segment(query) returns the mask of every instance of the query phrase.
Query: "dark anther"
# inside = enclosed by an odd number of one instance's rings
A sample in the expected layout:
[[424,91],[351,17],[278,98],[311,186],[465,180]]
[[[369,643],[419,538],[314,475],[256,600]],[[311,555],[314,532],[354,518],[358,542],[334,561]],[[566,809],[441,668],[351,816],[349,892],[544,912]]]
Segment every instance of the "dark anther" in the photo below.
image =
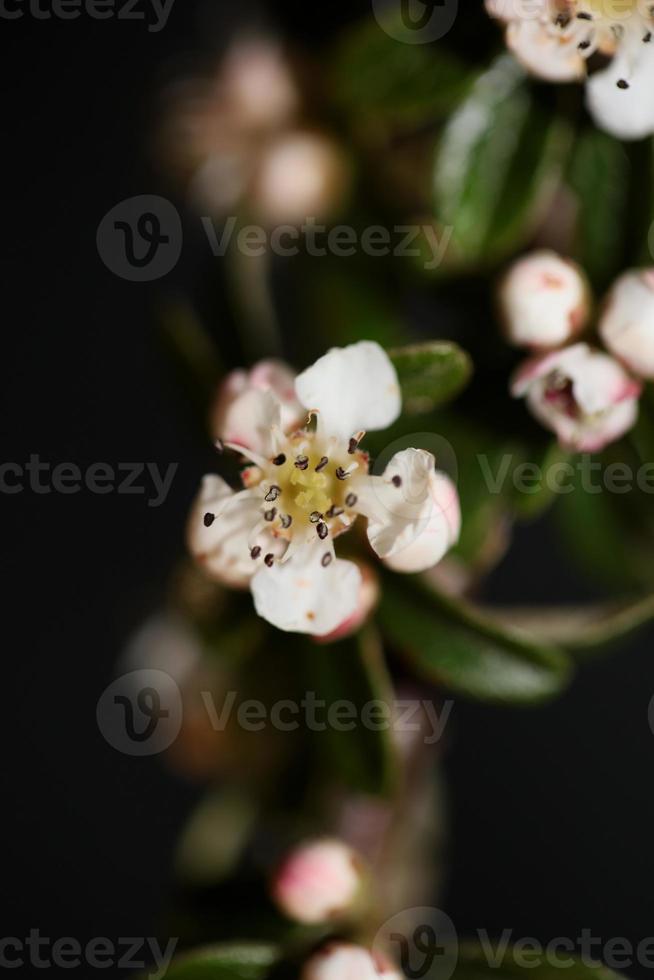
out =
[[323,456],[319,464],[315,468],[315,472],[320,472],[328,465],[329,461],[329,457]]
[[274,555],[272,554],[267,554],[264,559],[266,566],[271,567],[273,566],[274,562]]
[[251,551],[251,558],[254,560],[258,559],[261,555],[263,549],[259,546],[255,546]]
[[213,524],[215,520],[215,515],[211,513],[206,513],[204,516],[204,526],[209,529]]
[[644,37],[643,38],[643,42],[646,43],[650,43],[652,39],[652,32],[648,31]]
[[350,475],[344,468],[340,467],[336,471],[336,476],[339,480],[343,481],[349,478]]
[[346,502],[347,507],[352,508],[356,505],[358,501],[358,497],[353,493],[348,495],[345,502]]
[[324,568],[328,567],[331,563],[333,559],[332,560],[332,555],[330,553],[326,553],[323,557],[321,563]]
[[308,457],[304,456],[298,456],[294,464],[296,468],[303,471],[307,470],[309,465],[309,461]]
[[280,487],[275,485],[270,488],[268,493],[266,494],[265,499],[266,502],[272,502],[276,501],[282,492]]
[[330,518],[334,518],[340,516],[344,513],[344,509],[335,505],[333,505],[328,511],[326,516]]
[[588,40],[584,40],[586,41],[583,41],[578,44],[578,48],[581,50],[586,50],[591,46],[591,42]]
[[317,512],[313,512],[310,516],[310,520],[312,524],[317,524],[322,520],[323,516],[322,514],[316,511]]
[[274,466],[282,466],[286,461],[286,455],[282,453],[275,457],[272,461]]
[[277,508],[273,508],[266,512],[265,511],[264,517],[267,522],[273,522],[277,514]]
[[397,475],[393,477],[392,481],[393,485],[397,488],[400,488],[402,485],[402,478]]
[[348,452],[350,455],[354,455],[357,450],[359,445],[359,441],[355,438],[350,438]]
[[327,537],[329,532],[328,525],[322,522],[317,525],[317,531],[318,535],[321,540],[325,540]]
[[630,88],[630,87],[629,83],[625,80],[624,79],[620,79],[617,83],[617,87],[622,90],[626,90]]
[[285,515],[281,517],[281,524],[282,528],[287,529],[292,525],[293,519],[291,515]]
[[591,13],[585,12],[581,12],[577,14],[577,19],[591,21],[593,20],[593,17]]

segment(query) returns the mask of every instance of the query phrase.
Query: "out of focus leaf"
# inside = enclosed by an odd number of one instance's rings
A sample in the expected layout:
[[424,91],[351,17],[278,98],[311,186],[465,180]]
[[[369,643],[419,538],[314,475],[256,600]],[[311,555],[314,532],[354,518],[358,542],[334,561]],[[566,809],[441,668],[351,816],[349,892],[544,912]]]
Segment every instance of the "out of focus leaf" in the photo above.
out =
[[273,946],[251,943],[240,943],[232,945],[223,945],[199,949],[181,957],[172,964],[165,974],[165,980],[261,980],[266,977],[279,958],[278,950]]
[[513,502],[514,510],[520,518],[532,520],[541,516],[556,500],[556,481],[548,478],[552,470],[568,460],[570,454],[559,446],[558,441],[553,441],[538,454],[530,454],[530,458],[518,460],[512,476]]
[[393,643],[408,659],[420,676],[468,696],[492,702],[527,703],[542,701],[559,693],[567,684],[570,674],[570,660],[564,652],[549,644],[535,642],[528,634],[512,628],[499,626],[467,603],[459,602],[427,589],[419,579],[401,580],[389,577],[385,585],[384,598],[379,614],[384,629]]
[[374,18],[355,26],[336,50],[331,75],[334,96],[341,110],[366,130],[400,126],[428,124],[451,110],[470,84],[470,73],[456,58],[441,47],[400,43],[383,30]]
[[357,711],[352,718],[341,717],[337,726],[330,723],[325,731],[319,731],[318,750],[327,754],[325,771],[336,772],[349,787],[360,792],[388,796],[396,786],[395,752],[389,730],[375,731],[373,726],[362,723],[362,708],[374,702],[392,703],[393,693],[378,635],[374,629],[368,628],[346,641],[320,648],[306,657],[306,666],[309,682],[319,701],[325,702],[327,713],[338,710],[332,706],[345,702]]
[[630,177],[629,162],[622,143],[600,130],[590,128],[582,133],[576,143],[570,167],[569,181],[578,202],[577,242],[576,257],[595,285],[603,288],[620,265],[624,221],[620,219],[624,214]]
[[434,183],[436,218],[439,226],[453,228],[447,259],[448,264],[462,267],[496,261],[526,241],[551,198],[556,186],[570,141],[569,127],[558,117],[545,115],[538,109],[522,69],[512,57],[502,56],[487,71],[480,75],[470,93],[447,124],[437,149],[434,168]]
[[[560,980],[561,964],[533,949],[514,949],[510,946],[505,948],[501,939],[494,940],[489,937],[487,949],[474,942],[463,943],[459,950],[453,980],[519,980],[526,977],[531,977],[535,980]],[[571,980],[621,980],[620,975],[599,963],[587,963],[566,954],[566,958],[571,962],[565,966],[565,976]]]
[[426,413],[450,401],[464,388],[471,378],[473,367],[469,355],[453,342],[442,341],[409,346],[395,349],[389,352],[398,374],[403,396],[403,410],[411,414]]
[[204,413],[215,390],[216,385],[223,372],[223,368],[217,347],[190,305],[181,302],[167,305],[161,312],[161,320],[163,339],[189,399]]
[[510,626],[528,633],[535,641],[555,644],[570,650],[587,651],[607,645],[637,630],[654,619],[654,594],[627,602],[595,604],[580,607],[488,609],[484,611],[487,617],[503,627]]
[[251,801],[242,794],[225,790],[210,793],[199,805],[188,822],[178,845],[176,864],[179,877],[185,882],[197,885],[215,884],[231,872],[239,859],[256,815],[256,810]]

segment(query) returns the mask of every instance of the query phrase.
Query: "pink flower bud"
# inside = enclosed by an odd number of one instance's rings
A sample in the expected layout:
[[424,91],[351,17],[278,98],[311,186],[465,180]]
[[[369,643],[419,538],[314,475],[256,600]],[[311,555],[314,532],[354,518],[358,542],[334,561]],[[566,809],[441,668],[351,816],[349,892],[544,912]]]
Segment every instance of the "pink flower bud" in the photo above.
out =
[[235,123],[243,127],[254,127],[273,128],[282,126],[294,116],[299,106],[299,93],[282,51],[274,42],[261,38],[236,42],[228,52],[222,68],[222,79],[227,105]]
[[214,438],[234,443],[267,455],[271,421],[270,406],[268,399],[262,398],[262,393],[271,392],[281,405],[281,423],[284,431],[289,431],[304,422],[306,412],[298,402],[295,391],[295,374],[286,364],[276,361],[261,361],[251,371],[237,370],[229,374],[222,384],[211,412],[211,430]]
[[331,643],[345,638],[357,632],[366,621],[379,602],[380,594],[380,588],[378,576],[370,566],[357,561],[358,568],[361,574],[361,583],[359,591],[359,600],[357,609],[351,616],[344,620],[336,630],[322,637],[316,637],[316,641],[321,644]]
[[361,864],[357,854],[341,841],[325,839],[306,843],[293,850],[285,859],[277,871],[272,885],[272,896],[280,910],[290,918],[305,924],[319,924],[346,912],[353,903],[359,891],[362,878]]
[[610,293],[600,323],[600,333],[607,348],[635,374],[648,379],[654,379],[654,268],[627,272],[617,280]]
[[401,974],[387,962],[382,962],[372,956],[370,952],[362,947],[348,944],[334,944],[326,947],[311,958],[304,967],[301,980],[401,980]]
[[596,452],[625,434],[636,423],[638,412],[638,400],[643,386],[627,374],[620,364],[608,355],[581,343],[565,349],[536,357],[526,362],[516,375],[512,384],[513,397],[526,397],[530,410],[545,427],[555,432],[562,446],[567,449],[580,452]]
[[277,138],[264,153],[253,189],[253,205],[260,219],[268,225],[288,223],[299,224],[311,218],[324,218],[339,206],[349,183],[349,165],[343,152],[329,137],[316,133],[299,131]]
[[573,262],[561,258],[553,252],[546,250],[532,253],[515,263],[509,270],[500,287],[499,300],[507,338],[514,345],[537,349],[545,349],[557,347],[565,343],[582,330],[586,324],[589,312],[589,290],[582,273]]

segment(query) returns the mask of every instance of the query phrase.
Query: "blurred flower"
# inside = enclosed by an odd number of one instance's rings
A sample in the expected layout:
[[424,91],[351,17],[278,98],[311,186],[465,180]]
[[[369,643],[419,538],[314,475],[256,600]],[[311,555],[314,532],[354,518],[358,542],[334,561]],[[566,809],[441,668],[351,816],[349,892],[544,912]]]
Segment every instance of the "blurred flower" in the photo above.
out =
[[525,397],[532,412],[543,425],[555,432],[562,447],[579,452],[597,452],[627,432],[636,423],[641,385],[627,374],[620,364],[608,355],[593,349],[583,342],[568,348],[531,359],[519,370],[512,383],[513,397]]
[[500,287],[499,295],[501,311],[508,340],[515,345],[539,349],[553,348],[564,344],[583,329],[588,319],[590,304],[589,288],[581,270],[573,263],[548,250],[531,253],[511,266]]
[[621,139],[639,139],[654,132],[654,100],[650,97],[654,87],[654,12],[652,4],[638,0],[487,0],[486,6],[490,15],[505,22],[507,45],[527,69],[550,81],[563,82],[587,78],[589,57],[597,53],[611,60],[608,66],[591,74],[587,83],[587,104],[599,126]]
[[391,965],[377,960],[363,947],[346,944],[334,944],[325,948],[313,956],[305,966],[302,972],[302,980],[401,980],[401,974]]
[[244,490],[237,494],[218,476],[207,476],[191,517],[188,537],[190,550],[210,575],[233,586],[250,586],[258,614],[282,630],[328,636],[359,612],[362,574],[355,563],[335,558],[334,539],[351,528],[360,514],[368,518],[368,540],[379,557],[402,571],[422,571],[439,562],[458,537],[460,520],[457,494],[450,482],[435,471],[435,458],[424,450],[409,449],[394,455],[382,476],[369,475],[369,456],[359,448],[366,430],[381,430],[392,424],[401,412],[401,395],[396,372],[387,354],[374,342],[362,342],[343,349],[333,349],[296,379],[294,391],[311,416],[318,416],[315,428],[286,432],[282,423],[281,404],[272,389],[257,391],[248,402],[247,431],[252,432],[251,419],[269,419],[267,433],[254,425],[262,452],[227,440],[224,445],[241,453],[252,463],[243,473]]
[[361,890],[363,865],[357,854],[342,841],[325,839],[306,843],[293,850],[284,860],[276,872],[272,886],[273,899],[282,912],[290,918],[307,925],[319,924],[340,916],[351,908]]
[[654,269],[631,270],[619,278],[610,292],[599,326],[600,335],[608,349],[634,373],[643,378],[654,379]]
[[253,37],[233,42],[213,78],[188,80],[171,91],[163,130],[162,151],[167,166],[186,186],[193,203],[220,219],[236,209],[247,209],[250,215],[265,223],[303,222],[308,218],[324,217],[339,205],[349,183],[349,170],[343,150],[326,134],[309,132],[301,121],[301,92],[287,57],[279,45],[269,38]]

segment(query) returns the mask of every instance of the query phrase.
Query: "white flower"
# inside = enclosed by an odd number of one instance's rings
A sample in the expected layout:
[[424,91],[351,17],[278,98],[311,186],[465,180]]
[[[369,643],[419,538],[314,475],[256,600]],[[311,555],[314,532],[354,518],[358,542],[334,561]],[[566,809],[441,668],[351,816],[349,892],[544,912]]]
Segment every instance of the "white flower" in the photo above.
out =
[[561,82],[585,79],[588,74],[588,60],[595,52],[611,59],[609,66],[590,75],[587,86],[587,104],[598,125],[621,139],[639,139],[654,132],[654,6],[647,0],[487,0],[486,7],[490,15],[506,22],[506,43],[527,69],[550,81]]
[[575,264],[550,251],[543,250],[531,253],[511,266],[500,287],[499,296],[501,311],[508,340],[515,345],[539,349],[553,348],[564,344],[583,329],[588,319],[590,300],[590,293],[584,276]]
[[[272,360],[258,362],[251,371],[237,370],[230,373],[221,385],[211,413],[211,430],[215,439],[245,447],[259,453],[268,454],[270,450],[270,414],[279,402],[283,430],[288,431],[300,425],[307,414],[297,399],[295,391],[295,374],[285,363]],[[271,398],[261,398],[261,392],[271,392]]]
[[597,452],[624,434],[636,423],[641,385],[627,374],[620,364],[608,355],[592,349],[586,343],[579,343],[568,348],[533,358],[519,370],[512,383],[512,394],[516,397],[525,397],[532,412],[543,425],[555,432],[563,447],[577,452]]
[[[189,547],[211,576],[236,587],[250,586],[258,614],[282,630],[324,637],[336,631],[360,609],[362,575],[355,563],[335,558],[334,540],[352,527],[359,514],[369,518],[368,537],[374,551],[392,567],[417,572],[437,564],[459,536],[460,515],[456,490],[447,478],[434,472],[435,458],[422,450],[408,449],[393,457],[381,477],[369,474],[369,457],[359,446],[367,430],[383,430],[399,417],[402,400],[396,372],[386,353],[375,343],[363,342],[331,351],[295,380],[296,395],[316,427],[287,431],[282,423],[281,405],[272,390],[249,391],[244,431],[256,431],[260,452],[226,440],[225,445],[242,453],[252,464],[243,473],[244,490],[235,494],[219,476],[206,477],[189,524]],[[266,432],[259,422],[265,417],[269,425]]]
[[362,947],[341,943],[328,946],[314,955],[305,966],[302,972],[301,980],[402,980],[402,975],[389,964],[376,961],[370,953]]
[[356,899],[362,883],[362,862],[352,849],[339,840],[319,840],[305,843],[294,850],[286,857],[275,875],[272,887],[272,895],[278,907],[288,917],[304,924],[319,924],[346,912]]
[[628,272],[618,279],[610,293],[598,327],[606,347],[635,374],[646,379],[654,379],[654,269],[642,269]]

